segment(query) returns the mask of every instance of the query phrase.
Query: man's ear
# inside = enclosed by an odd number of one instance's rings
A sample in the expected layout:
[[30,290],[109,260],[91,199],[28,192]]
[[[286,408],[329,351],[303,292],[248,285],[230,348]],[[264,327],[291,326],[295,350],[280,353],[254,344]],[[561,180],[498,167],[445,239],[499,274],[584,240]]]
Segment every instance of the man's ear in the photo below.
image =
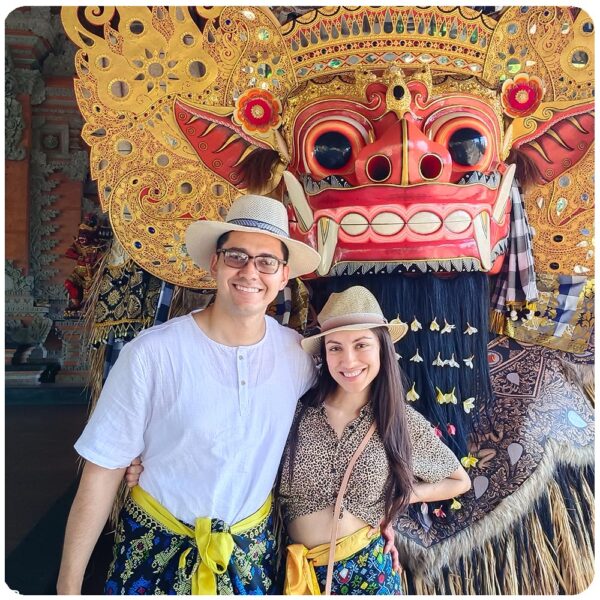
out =
[[213,278],[216,276],[217,267],[217,263],[219,258],[218,254],[214,253],[211,257],[210,264],[210,273]]
[[280,290],[283,290],[286,286],[289,280],[289,267],[288,265],[284,265],[282,270],[282,274],[283,278],[282,282],[280,285]]

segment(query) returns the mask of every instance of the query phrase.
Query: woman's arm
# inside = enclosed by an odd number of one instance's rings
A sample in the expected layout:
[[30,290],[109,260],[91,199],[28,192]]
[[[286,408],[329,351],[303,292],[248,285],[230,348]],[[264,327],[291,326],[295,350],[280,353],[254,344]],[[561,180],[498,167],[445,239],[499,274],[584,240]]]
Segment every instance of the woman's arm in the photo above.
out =
[[465,493],[471,488],[471,481],[464,467],[460,466],[447,477],[437,482],[431,483],[418,481],[413,484],[413,488],[410,500],[410,503],[435,501],[449,499]]

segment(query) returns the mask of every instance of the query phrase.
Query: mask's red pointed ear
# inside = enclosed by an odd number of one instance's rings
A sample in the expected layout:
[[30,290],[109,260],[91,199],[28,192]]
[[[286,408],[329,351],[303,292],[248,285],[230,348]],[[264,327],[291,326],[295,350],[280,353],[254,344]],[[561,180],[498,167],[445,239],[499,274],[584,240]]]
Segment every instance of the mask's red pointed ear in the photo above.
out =
[[545,103],[532,115],[516,119],[511,125],[513,140],[512,147],[527,157],[529,164],[535,166],[535,179],[541,184],[548,183],[570,169],[584,157],[594,141],[594,102],[587,101],[576,105],[569,103]]
[[286,164],[280,159],[280,149],[275,128],[268,128],[264,131],[248,132],[246,128],[234,121],[234,108],[193,106],[178,99],[174,103],[175,118],[182,132],[194,149],[201,161],[212,171],[225,179],[237,188],[256,193],[268,191],[276,186]]

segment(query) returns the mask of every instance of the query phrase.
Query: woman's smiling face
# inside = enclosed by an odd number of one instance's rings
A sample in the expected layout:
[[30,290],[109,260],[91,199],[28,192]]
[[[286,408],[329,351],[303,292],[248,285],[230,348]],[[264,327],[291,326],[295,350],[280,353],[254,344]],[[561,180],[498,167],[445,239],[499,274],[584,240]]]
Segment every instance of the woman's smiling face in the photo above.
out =
[[376,335],[371,328],[362,330],[347,330],[334,332],[325,336],[325,343],[327,366],[331,375],[341,388],[350,393],[359,393],[367,390],[379,372],[380,368],[380,345]]

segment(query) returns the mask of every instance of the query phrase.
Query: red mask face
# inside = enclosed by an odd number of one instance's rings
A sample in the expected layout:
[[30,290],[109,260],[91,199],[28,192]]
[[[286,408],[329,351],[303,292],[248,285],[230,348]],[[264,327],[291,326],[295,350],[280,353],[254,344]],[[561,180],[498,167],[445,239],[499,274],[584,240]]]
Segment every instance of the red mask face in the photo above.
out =
[[[421,80],[386,85],[377,81],[367,86],[364,101],[336,98],[318,100],[301,109],[293,122],[293,156],[289,169],[303,185],[305,200],[289,191],[295,214],[290,215],[292,235],[316,248],[324,258],[317,275],[353,273],[362,262],[375,272],[414,271],[480,270],[495,273],[500,268],[509,226],[510,201],[509,195],[513,174],[500,159],[501,130],[498,117],[492,108],[478,97],[463,93],[452,93],[430,100],[427,87]],[[403,101],[405,109],[396,108]]]

